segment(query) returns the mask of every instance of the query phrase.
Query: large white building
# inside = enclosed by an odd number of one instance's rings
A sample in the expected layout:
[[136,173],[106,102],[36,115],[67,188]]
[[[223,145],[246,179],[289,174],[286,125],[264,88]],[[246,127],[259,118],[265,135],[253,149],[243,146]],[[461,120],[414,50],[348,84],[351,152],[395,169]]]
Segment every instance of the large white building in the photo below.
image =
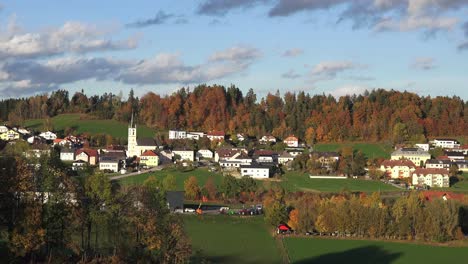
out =
[[60,159],[63,161],[74,161],[75,159],[75,150],[71,149],[62,149],[60,153]]
[[394,160],[407,159],[413,162],[416,166],[420,166],[424,165],[427,160],[431,159],[431,155],[428,152],[418,148],[403,148],[392,152],[391,156],[391,160]]
[[397,178],[408,178],[412,176],[412,172],[416,170],[416,165],[411,161],[406,159],[403,159],[399,160],[386,160],[381,163],[381,165],[380,170],[386,173],[387,176],[394,179]]
[[176,155],[180,156],[180,160],[191,161],[193,162],[195,159],[195,155],[193,150],[177,149],[176,149],[172,151],[172,152],[174,156]]
[[449,187],[449,171],[446,169],[437,169],[417,168],[412,174],[412,181],[413,185],[425,186],[424,185],[431,187]]
[[42,137],[47,140],[55,140],[57,137],[58,136],[54,133],[50,131],[45,131],[47,132],[43,132],[38,135],[41,137]]
[[265,179],[270,177],[270,175],[271,167],[262,165],[254,164],[250,164],[252,165],[246,165],[240,166],[241,174],[244,178],[244,176],[248,176],[255,179]]

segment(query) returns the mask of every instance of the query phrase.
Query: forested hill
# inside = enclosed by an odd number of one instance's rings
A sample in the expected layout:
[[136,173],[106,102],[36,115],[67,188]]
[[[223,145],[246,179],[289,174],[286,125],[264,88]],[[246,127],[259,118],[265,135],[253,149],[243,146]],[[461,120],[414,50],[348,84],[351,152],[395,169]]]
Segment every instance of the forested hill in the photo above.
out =
[[317,141],[325,142],[330,141],[357,140],[375,141],[391,139],[396,142],[411,141],[420,141],[425,138],[440,136],[466,135],[468,128],[468,111],[467,102],[458,97],[423,97],[413,93],[379,89],[367,92],[363,95],[344,96],[337,99],[329,95],[310,95],[303,92],[279,94],[269,94],[264,98],[258,98],[251,88],[245,95],[237,87],[208,86],[202,85],[191,90],[182,88],[174,94],[165,96],[149,93],[140,98],[135,97],[132,90],[125,102],[121,96],[106,93],[100,96],[87,96],[79,91],[70,97],[67,91],[59,90],[47,95],[39,95],[21,99],[9,99],[0,101],[0,120],[19,125],[25,119],[50,117],[64,113],[86,113],[100,119],[113,119],[128,122],[132,111],[136,113],[138,122],[159,129],[179,129],[210,131],[215,130],[223,130],[230,133],[239,132],[255,135],[271,134],[280,138],[293,134],[308,142]]

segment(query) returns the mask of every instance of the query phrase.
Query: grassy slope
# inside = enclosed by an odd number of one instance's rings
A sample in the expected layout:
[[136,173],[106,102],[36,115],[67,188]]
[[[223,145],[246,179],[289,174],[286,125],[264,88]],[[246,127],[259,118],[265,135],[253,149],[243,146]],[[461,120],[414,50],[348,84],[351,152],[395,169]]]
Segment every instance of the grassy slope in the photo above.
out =
[[362,143],[350,142],[348,143],[319,143],[314,146],[314,150],[319,151],[338,151],[345,146],[350,146],[354,149],[362,151],[368,158],[390,158],[390,154],[392,150],[390,146],[383,143]]
[[365,192],[386,191],[395,191],[400,190],[390,185],[377,181],[362,180],[352,179],[312,179],[308,178],[308,174],[301,173],[295,172],[288,172],[282,177],[285,181],[281,184],[288,190],[293,191],[310,191],[333,192],[339,192],[345,188],[350,191],[361,191]]
[[245,218],[241,218],[237,216],[211,216],[205,215],[201,217],[195,216],[184,216],[185,227],[191,240],[194,252],[201,250],[201,255],[207,258],[214,263],[281,263],[281,258],[273,238],[269,233],[262,217]]
[[161,180],[167,175],[171,174],[176,177],[177,186],[179,190],[184,190],[184,181],[191,176],[195,176],[197,179],[200,186],[203,186],[209,177],[213,177],[215,184],[220,185],[222,180],[222,175],[217,173],[211,172],[205,169],[196,169],[192,171],[186,172],[181,172],[174,169],[163,169],[165,170],[154,172],[155,173],[143,174],[139,175],[121,179],[118,181],[123,185],[127,185],[142,184],[150,175],[154,175],[157,178]]
[[293,263],[319,263],[323,264],[330,263],[390,263],[395,264],[412,263],[461,263],[461,261],[468,259],[468,249],[460,247],[441,247],[403,243],[399,243],[378,241],[352,240],[340,240],[309,238],[285,238],[285,243],[290,258]]
[[[66,127],[75,128],[76,133],[89,133],[93,134],[102,133],[109,134],[117,138],[126,138],[128,131],[128,124],[120,122],[113,120],[106,120],[80,119],[80,114],[64,114],[53,117],[51,120],[55,131],[63,131]],[[38,130],[42,130],[43,119],[34,119],[25,121],[25,126],[32,129]],[[151,129],[147,127],[143,126],[139,126],[137,131],[139,137],[154,137],[155,132]]]
[[[351,191],[373,192],[378,191],[395,191],[400,190],[392,186],[376,181],[349,179],[310,179],[307,174],[295,172],[288,172],[283,177],[283,181],[279,183],[289,191],[309,191],[332,192],[339,192],[344,189]],[[141,184],[151,175],[155,176],[159,179],[163,179],[166,175],[171,174],[176,177],[177,185],[179,190],[183,190],[184,181],[191,176],[195,176],[198,180],[200,186],[203,186],[208,178],[212,176],[214,179],[215,184],[220,185],[223,177],[221,174],[210,172],[205,169],[198,169],[187,172],[181,172],[174,169],[164,169],[166,170],[159,171],[149,174],[143,174],[121,179],[118,181],[123,185]],[[265,183],[262,181],[257,181],[261,184]],[[269,186],[266,182],[265,186]]]

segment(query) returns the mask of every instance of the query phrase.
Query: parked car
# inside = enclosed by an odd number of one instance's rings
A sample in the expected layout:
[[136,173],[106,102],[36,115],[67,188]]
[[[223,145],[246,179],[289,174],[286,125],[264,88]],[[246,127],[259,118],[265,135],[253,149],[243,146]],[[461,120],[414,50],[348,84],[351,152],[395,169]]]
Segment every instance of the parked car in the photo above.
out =
[[176,210],[175,208],[174,213],[184,213],[184,210],[179,208],[177,209]]
[[222,207],[218,210],[221,211],[219,212],[223,214],[228,212],[230,208],[228,207]]

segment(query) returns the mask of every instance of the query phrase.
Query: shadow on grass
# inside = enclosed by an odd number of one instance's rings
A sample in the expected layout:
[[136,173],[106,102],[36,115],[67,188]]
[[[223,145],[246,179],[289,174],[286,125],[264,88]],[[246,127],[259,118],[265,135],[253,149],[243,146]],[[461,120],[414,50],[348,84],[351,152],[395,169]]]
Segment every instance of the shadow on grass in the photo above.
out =
[[199,250],[194,253],[190,260],[190,263],[202,264],[209,263],[249,263],[244,260],[243,261],[240,257],[234,256],[207,256],[203,251]]
[[358,264],[369,263],[390,264],[402,256],[402,253],[391,253],[386,251],[379,247],[375,246],[368,246],[364,247],[356,248],[342,252],[331,253],[308,259],[298,261],[293,263],[298,264],[304,264],[309,263],[311,264],[344,263],[350,264],[355,263],[360,263]]

